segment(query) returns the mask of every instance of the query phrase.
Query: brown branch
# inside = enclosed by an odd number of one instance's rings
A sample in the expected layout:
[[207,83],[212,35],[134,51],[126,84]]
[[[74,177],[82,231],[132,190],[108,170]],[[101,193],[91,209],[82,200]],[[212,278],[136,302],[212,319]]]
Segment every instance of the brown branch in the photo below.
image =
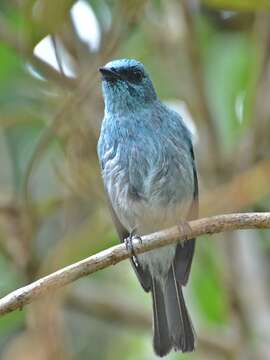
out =
[[[47,294],[75,281],[80,278],[115,264],[131,256],[123,243],[100,252],[83,260],[63,268],[32,283],[26,286],[12,292],[0,300],[0,316],[22,307]],[[181,241],[190,239],[205,234],[212,234],[230,230],[265,228],[270,228],[270,212],[265,213],[245,213],[222,215],[196,220],[189,223],[189,233],[184,233],[183,229],[176,226],[165,230],[148,235],[142,237],[142,242],[135,239],[133,243],[134,251],[138,254],[166,245]]]

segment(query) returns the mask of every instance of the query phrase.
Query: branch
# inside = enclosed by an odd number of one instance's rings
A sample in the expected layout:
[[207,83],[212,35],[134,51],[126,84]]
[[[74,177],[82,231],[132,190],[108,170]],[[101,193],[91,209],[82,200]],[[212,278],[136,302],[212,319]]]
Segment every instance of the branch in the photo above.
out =
[[[123,243],[100,252],[83,260],[63,268],[30,284],[14,291],[0,299],[0,316],[20,308],[21,309],[24,305],[28,304],[50,292],[54,291],[82,277],[115,264],[132,256]],[[142,243],[138,239],[134,239],[133,244],[134,250],[137,255],[153,249],[180,241],[187,240],[205,234],[212,234],[230,230],[265,228],[270,228],[270,212],[265,213],[245,213],[222,215],[205,218],[189,222],[189,230],[186,234],[183,229],[176,226],[165,230],[148,235],[142,237]]]

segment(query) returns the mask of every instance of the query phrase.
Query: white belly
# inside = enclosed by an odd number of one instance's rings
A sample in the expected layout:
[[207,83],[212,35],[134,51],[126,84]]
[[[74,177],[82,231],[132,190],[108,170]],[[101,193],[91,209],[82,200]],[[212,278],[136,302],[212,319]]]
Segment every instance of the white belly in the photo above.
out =
[[[177,224],[182,220],[186,219],[187,213],[191,205],[191,201],[185,204],[164,208],[160,208],[153,205],[151,206],[147,205],[143,202],[138,202],[134,201],[130,206],[128,211],[121,211],[121,215],[126,214],[127,216],[122,217],[121,221],[129,231],[133,231],[140,236],[168,228]],[[153,277],[159,279],[164,278],[167,274],[175,256],[176,245],[175,244],[150,251],[138,256],[138,260],[142,267],[148,269]],[[131,223],[133,223],[133,228],[129,227]]]

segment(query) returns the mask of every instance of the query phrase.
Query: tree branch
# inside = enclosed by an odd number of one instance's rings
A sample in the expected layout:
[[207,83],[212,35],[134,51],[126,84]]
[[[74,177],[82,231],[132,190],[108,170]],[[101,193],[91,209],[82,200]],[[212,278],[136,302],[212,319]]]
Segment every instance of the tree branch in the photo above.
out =
[[[0,299],[0,316],[22,307],[27,304],[30,303],[48,293],[58,289],[82,277],[115,264],[131,256],[123,243],[100,252],[83,260],[63,268],[30,284],[14,291]],[[222,215],[205,218],[189,222],[189,232],[185,233],[183,228],[177,226],[142,237],[142,242],[136,239],[133,240],[134,253],[139,254],[162,246],[189,239],[205,234],[212,234],[230,230],[265,228],[270,228],[270,212],[265,213],[245,213]]]

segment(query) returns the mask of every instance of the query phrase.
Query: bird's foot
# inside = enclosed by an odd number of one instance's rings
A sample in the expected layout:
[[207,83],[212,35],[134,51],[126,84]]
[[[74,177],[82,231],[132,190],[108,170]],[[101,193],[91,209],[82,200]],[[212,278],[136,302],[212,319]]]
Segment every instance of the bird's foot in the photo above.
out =
[[180,220],[177,225],[179,231],[181,235],[182,237],[183,235],[183,239],[182,243],[183,243],[189,239],[192,232],[192,230],[190,226],[188,221],[184,220]]
[[139,240],[140,243],[142,243],[142,241],[141,237],[137,234],[135,233],[135,229],[133,229],[130,233],[128,237],[124,239],[124,242],[126,246],[127,251],[132,255],[132,258],[137,268],[139,266],[138,259],[136,254],[134,250],[133,243],[133,241],[134,239]]

